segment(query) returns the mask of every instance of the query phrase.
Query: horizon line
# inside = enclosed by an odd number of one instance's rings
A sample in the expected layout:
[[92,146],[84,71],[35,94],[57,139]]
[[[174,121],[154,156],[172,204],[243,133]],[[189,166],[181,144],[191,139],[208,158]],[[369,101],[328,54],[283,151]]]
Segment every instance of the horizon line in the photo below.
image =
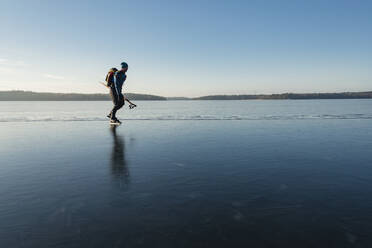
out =
[[[165,96],[148,93],[135,93],[131,92],[123,93],[123,95],[128,94],[149,95],[162,97],[167,98],[196,98],[210,96],[236,96],[249,95],[253,96],[264,95],[273,95],[294,94],[332,94],[353,93],[367,93],[372,92],[372,88],[371,90],[357,91],[346,91],[324,92],[293,92],[271,93],[257,93],[249,94],[245,93],[241,94],[210,94],[197,96],[193,97],[183,96]],[[68,92],[59,92],[43,91],[21,90],[0,90],[0,92],[26,92],[39,93],[60,94],[70,94],[91,95],[105,95],[109,93],[103,93],[99,92],[95,93],[90,93]]]

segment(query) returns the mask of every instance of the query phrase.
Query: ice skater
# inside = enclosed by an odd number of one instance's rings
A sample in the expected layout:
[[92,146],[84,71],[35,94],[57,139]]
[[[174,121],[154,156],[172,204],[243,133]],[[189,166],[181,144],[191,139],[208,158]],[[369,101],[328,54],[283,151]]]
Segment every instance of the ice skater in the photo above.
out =
[[128,69],[128,64],[122,61],[121,66],[121,70],[117,70],[116,68],[111,68],[106,77],[106,85],[104,82],[103,84],[110,89],[110,95],[114,104],[113,108],[107,117],[110,118],[110,124],[114,124],[118,125],[122,123],[118,120],[116,116],[116,112],[121,108],[122,108],[126,101],[130,104],[129,106],[131,109],[137,106],[128,99],[126,99],[122,93],[122,88],[126,79],[126,73]]

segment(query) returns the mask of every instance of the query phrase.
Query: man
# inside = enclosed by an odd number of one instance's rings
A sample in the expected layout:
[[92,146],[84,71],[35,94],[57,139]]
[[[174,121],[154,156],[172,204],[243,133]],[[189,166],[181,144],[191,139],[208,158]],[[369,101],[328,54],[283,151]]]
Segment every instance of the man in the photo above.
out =
[[110,119],[110,124],[118,124],[122,123],[116,118],[116,112],[124,105],[125,99],[123,94],[122,93],[122,88],[126,79],[126,73],[128,69],[128,64],[122,61],[121,66],[121,70],[117,71],[116,72],[114,68],[107,74],[106,79],[107,85],[110,89],[110,93],[114,106],[112,110],[108,116]]

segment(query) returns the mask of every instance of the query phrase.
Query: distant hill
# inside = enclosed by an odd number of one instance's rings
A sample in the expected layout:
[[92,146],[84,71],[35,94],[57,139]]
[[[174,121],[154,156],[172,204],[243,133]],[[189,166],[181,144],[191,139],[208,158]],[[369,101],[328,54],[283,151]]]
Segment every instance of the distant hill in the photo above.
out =
[[[42,93],[27,91],[0,91],[0,101],[101,101],[112,100],[108,94],[90,94],[68,93]],[[152,95],[142,94],[126,93],[128,94],[124,94],[128,99],[133,100],[166,100],[166,98],[164,97]]]
[[265,95],[264,94],[258,95],[214,95],[198,97],[192,100],[280,100],[291,99],[295,100],[306,99],[367,99],[372,98],[372,91],[368,92],[354,92],[332,93],[302,93],[304,94],[296,93],[273,94]]
[[185,97],[167,97],[167,100],[193,100],[191,98]]
[[[332,93],[295,93],[250,95],[212,95],[193,98],[183,97],[165,97],[153,95],[143,94],[125,93],[124,95],[131,100],[290,100],[313,99],[372,99],[372,91],[368,92],[354,92]],[[90,94],[68,93],[43,93],[27,91],[0,91],[0,101],[101,101],[112,100],[108,94]]]

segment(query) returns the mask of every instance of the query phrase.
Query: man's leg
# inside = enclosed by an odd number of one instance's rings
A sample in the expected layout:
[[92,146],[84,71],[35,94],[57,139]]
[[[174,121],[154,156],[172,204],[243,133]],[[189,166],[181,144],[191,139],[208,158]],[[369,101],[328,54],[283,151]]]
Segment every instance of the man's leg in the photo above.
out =
[[110,89],[110,93],[112,100],[114,104],[114,106],[109,115],[110,115],[111,119],[116,119],[116,114],[117,110],[121,108],[120,104],[120,100],[118,95],[117,95],[115,91],[111,90]]
[[118,109],[122,108],[124,106],[125,102],[124,96],[123,95],[119,95],[118,104]]

